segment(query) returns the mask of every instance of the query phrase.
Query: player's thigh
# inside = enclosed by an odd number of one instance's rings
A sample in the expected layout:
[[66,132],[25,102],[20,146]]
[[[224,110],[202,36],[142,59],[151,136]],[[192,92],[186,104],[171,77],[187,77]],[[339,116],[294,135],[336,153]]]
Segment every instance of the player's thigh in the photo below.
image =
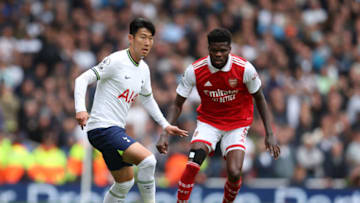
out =
[[152,155],[152,153],[146,148],[142,145],[139,143],[137,142],[133,144],[126,149],[123,154],[123,160],[128,163],[137,165],[148,156]]
[[125,133],[125,129],[121,128],[117,126],[106,128],[100,128],[92,130],[88,132],[88,136],[89,140],[93,147],[99,150],[102,154],[104,159],[107,166],[110,171],[114,171],[122,169],[124,167],[128,167],[133,165],[127,162],[123,159],[125,151],[136,142],[135,140],[130,137]]
[[119,183],[122,182],[128,181],[132,179],[133,179],[134,175],[134,170],[132,166],[127,166],[122,168],[118,170],[116,170],[110,171],[115,181]]
[[248,126],[239,128],[229,131],[225,132],[222,138],[220,146],[221,146],[221,150],[224,157],[231,151],[234,150],[241,150],[245,152],[246,148],[245,141],[246,143],[247,133],[250,127]]
[[218,129],[206,123],[199,121],[197,121],[197,126],[192,137],[191,142],[191,148],[195,150],[197,146],[202,147],[200,146],[205,146],[208,148],[208,152],[212,152],[215,151],[216,145],[220,140],[222,135],[221,130]]

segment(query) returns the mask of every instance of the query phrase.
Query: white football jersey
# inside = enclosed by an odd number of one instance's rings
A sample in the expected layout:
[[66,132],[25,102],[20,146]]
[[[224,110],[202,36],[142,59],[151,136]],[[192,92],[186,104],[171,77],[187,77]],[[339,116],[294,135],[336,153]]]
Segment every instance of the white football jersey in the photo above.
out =
[[91,69],[97,77],[97,85],[90,117],[87,123],[87,131],[97,128],[104,128],[114,126],[125,127],[128,110],[139,95],[147,96],[152,94],[149,67],[142,59],[138,64],[131,58],[129,50],[127,49],[121,51],[115,52],[107,57],[105,57],[103,61]]

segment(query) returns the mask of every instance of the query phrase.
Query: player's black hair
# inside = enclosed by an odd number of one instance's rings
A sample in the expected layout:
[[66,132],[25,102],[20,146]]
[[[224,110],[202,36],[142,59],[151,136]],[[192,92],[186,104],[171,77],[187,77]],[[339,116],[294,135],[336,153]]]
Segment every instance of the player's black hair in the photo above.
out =
[[226,43],[231,44],[231,39],[232,37],[230,31],[224,28],[217,28],[213,30],[207,35],[208,40],[208,44],[210,44],[216,42],[228,42]]
[[155,33],[155,28],[154,24],[150,21],[146,19],[141,17],[136,17],[130,24],[130,34],[135,35],[139,29],[144,28],[148,29],[154,37]]

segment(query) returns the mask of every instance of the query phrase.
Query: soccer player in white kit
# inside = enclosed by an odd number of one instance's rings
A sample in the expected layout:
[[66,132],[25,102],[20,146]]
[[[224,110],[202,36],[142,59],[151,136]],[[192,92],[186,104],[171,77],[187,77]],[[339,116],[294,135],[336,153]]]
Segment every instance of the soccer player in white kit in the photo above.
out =
[[[158,124],[162,126],[166,133],[173,135],[187,136],[187,131],[182,130],[175,126],[169,124],[162,114],[157,104],[152,95],[149,66],[142,59],[148,54],[152,47],[155,28],[151,22],[143,18],[136,18],[130,24],[130,33],[128,37],[130,44],[128,49],[115,52],[104,58],[102,62],[82,74],[76,78],[74,94],[75,100],[76,119],[82,128],[86,126],[88,137],[91,144],[102,153],[108,168],[114,178],[115,182],[106,194],[104,198],[104,203],[111,203],[115,202],[120,203],[124,202],[126,195],[134,184],[134,179],[133,164],[137,165],[138,169],[137,178],[137,184],[141,195],[145,203],[155,203],[155,185],[154,176],[156,161],[155,157],[150,151],[127,135],[125,131],[125,120],[131,105],[137,98],[140,99],[144,107],[150,114]],[[90,117],[87,111],[85,104],[85,97],[88,84],[95,82],[97,80],[97,85]]]

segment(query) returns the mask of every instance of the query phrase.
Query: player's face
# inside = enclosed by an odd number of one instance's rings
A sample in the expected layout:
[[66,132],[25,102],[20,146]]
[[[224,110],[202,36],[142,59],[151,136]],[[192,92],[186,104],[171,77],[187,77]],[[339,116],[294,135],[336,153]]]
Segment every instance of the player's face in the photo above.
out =
[[154,42],[153,36],[149,30],[145,28],[140,28],[135,35],[136,36],[132,35],[129,36],[130,44],[134,51],[136,56],[137,57],[141,58],[147,56],[151,49],[153,45],[153,40]]
[[228,57],[231,50],[231,47],[229,43],[225,42],[214,42],[210,44],[208,48],[211,61],[212,65],[215,67],[220,69],[221,68],[227,63]]

